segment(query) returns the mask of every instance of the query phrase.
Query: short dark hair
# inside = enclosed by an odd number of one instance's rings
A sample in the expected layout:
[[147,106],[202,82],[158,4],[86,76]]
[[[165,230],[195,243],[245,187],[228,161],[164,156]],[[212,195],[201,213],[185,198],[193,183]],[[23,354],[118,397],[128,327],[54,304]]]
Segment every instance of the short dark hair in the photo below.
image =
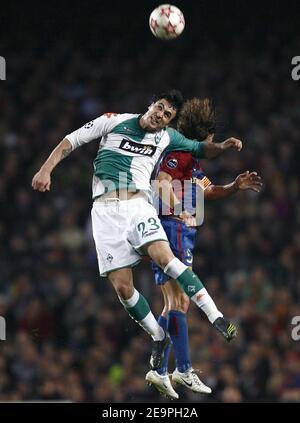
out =
[[185,137],[192,139],[205,140],[207,136],[216,132],[217,121],[216,120],[216,110],[212,103],[212,101],[206,98],[204,99],[193,98],[193,99],[188,100],[184,103],[182,108],[178,117],[177,128]]
[[173,89],[172,90],[158,94],[154,95],[152,99],[152,102],[156,102],[162,99],[166,99],[174,109],[176,109],[178,115],[182,107],[183,103],[183,97],[182,93],[179,90]]

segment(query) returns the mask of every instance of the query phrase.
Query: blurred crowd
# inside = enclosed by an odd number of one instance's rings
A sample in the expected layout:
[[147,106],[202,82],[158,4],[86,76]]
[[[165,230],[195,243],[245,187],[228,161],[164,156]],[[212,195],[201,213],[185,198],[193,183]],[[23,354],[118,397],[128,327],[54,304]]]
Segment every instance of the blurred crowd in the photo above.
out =
[[[173,44],[161,43],[145,32],[138,20],[117,41],[112,31],[123,21],[97,18],[90,10],[90,27],[83,16],[84,31],[78,31],[79,15],[51,28],[52,20],[31,27],[30,31],[8,31],[0,46],[7,61],[7,81],[0,81],[0,316],[6,317],[7,339],[0,342],[0,401],[43,400],[114,402],[167,402],[145,383],[151,347],[150,338],[128,317],[107,280],[99,277],[90,223],[92,163],[98,148],[97,141],[85,146],[75,152],[54,170],[51,193],[36,193],[31,188],[31,179],[51,150],[66,134],[104,112],[144,112],[153,93],[174,87],[181,89],[186,97],[213,97],[218,111],[217,141],[234,135],[245,141],[243,150],[203,164],[207,176],[216,184],[228,183],[244,170],[255,170],[263,177],[263,193],[242,192],[222,201],[208,202],[205,206],[205,222],[199,229],[194,268],[224,315],[238,324],[239,335],[235,342],[228,345],[193,304],[189,312],[189,327],[193,367],[200,370],[200,378],[213,388],[213,394],[204,397],[179,387],[180,400],[186,402],[300,401],[300,341],[291,339],[292,317],[300,314],[300,190],[299,153],[300,83],[291,79],[291,58],[300,53],[300,39],[278,30],[274,16],[272,30],[251,31],[251,22],[235,37],[228,22],[222,25],[226,35],[208,33],[187,27],[187,34]],[[145,260],[134,270],[136,285],[148,299],[157,318],[162,308],[161,292],[155,286],[149,261]],[[289,38],[289,44],[283,50],[280,36]],[[169,371],[175,367],[173,356]]]

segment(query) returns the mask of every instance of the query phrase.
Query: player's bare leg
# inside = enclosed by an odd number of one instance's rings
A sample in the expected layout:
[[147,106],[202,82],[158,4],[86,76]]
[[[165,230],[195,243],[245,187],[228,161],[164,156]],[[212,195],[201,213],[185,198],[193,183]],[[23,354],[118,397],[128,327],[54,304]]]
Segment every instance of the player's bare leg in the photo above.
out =
[[148,303],[144,296],[135,289],[133,283],[133,276],[131,268],[125,268],[112,271],[108,274],[108,278],[112,284],[118,296],[120,301],[131,318],[135,320],[146,332],[150,334],[153,340],[152,353],[150,360],[150,365],[153,370],[161,367],[165,350],[170,343],[170,339],[169,337],[160,326],[152,313]]
[[[218,310],[213,300],[210,296],[200,280],[194,272],[176,258],[172,252],[168,242],[162,241],[155,241],[147,245],[147,251],[149,255],[164,271],[168,275],[177,282],[190,299],[192,299],[195,303],[207,316],[209,320],[214,326],[224,337],[229,343],[237,334],[236,328],[232,323],[228,322],[223,318],[223,314]],[[171,295],[172,299],[176,296],[177,288],[176,291]],[[170,288],[174,287],[174,283]]]

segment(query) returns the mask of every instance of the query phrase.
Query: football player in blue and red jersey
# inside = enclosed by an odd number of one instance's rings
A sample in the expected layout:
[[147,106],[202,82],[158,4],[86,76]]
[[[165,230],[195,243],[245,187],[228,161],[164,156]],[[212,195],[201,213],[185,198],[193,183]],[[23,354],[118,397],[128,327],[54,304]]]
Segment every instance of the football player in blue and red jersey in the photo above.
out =
[[[192,267],[197,221],[191,210],[187,210],[186,203],[190,206],[195,205],[196,185],[200,186],[205,199],[216,199],[225,198],[240,190],[252,190],[259,192],[262,185],[261,179],[256,172],[246,172],[237,176],[233,182],[227,185],[215,185],[207,178],[202,169],[198,159],[193,158],[190,153],[182,152],[171,152],[163,160],[159,168],[157,179],[169,201],[170,208],[161,215],[160,219],[167,235],[173,252],[185,265]],[[172,375],[172,380],[196,392],[205,393],[211,393],[211,389],[200,380],[192,367],[189,350],[188,329],[186,314],[188,310],[190,299],[175,281],[165,274],[157,265],[153,263],[156,284],[160,286],[164,297],[164,308],[158,321],[165,331],[169,331],[176,358],[176,368]],[[195,98],[186,102],[179,116],[177,129],[187,137],[193,139],[200,139],[212,142],[216,129],[216,117],[215,110],[208,99],[201,100]],[[162,367],[156,371],[152,370],[146,374],[146,380],[168,398],[177,399],[178,395],[171,385],[168,373],[168,362],[171,346],[169,346],[165,353]],[[208,318],[215,328],[229,341],[233,339],[237,333],[236,327],[225,319],[219,311],[219,315],[212,316],[206,313]],[[203,295],[203,305],[202,310],[206,312],[205,302],[207,297],[204,289],[199,295]],[[190,181],[190,189],[183,190],[187,186],[184,181]],[[177,206],[182,213],[176,214]],[[181,184],[174,184],[175,180]],[[208,301],[212,301],[210,296]]]

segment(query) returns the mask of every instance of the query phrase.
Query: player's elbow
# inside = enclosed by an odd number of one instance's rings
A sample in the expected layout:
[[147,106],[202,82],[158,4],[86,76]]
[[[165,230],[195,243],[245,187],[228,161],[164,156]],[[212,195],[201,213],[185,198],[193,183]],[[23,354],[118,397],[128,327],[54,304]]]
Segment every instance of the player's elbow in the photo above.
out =
[[210,186],[206,188],[204,192],[204,196],[205,200],[212,200],[217,199],[217,194],[215,190],[215,186],[214,185],[210,185]]

